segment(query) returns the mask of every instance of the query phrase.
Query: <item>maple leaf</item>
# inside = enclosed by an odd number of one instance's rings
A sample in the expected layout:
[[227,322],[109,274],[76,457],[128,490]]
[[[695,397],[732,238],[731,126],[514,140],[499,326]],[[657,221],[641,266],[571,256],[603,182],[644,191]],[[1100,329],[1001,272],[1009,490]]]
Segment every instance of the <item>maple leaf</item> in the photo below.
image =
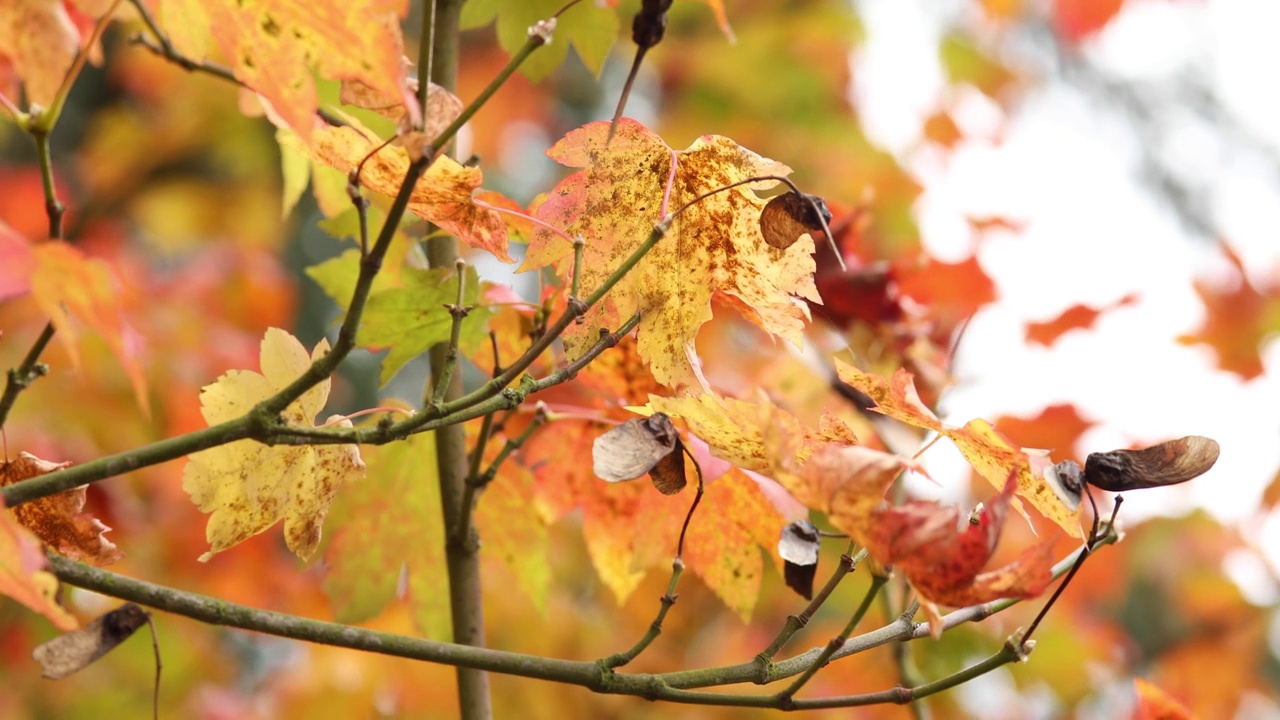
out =
[[1024,598],[1038,596],[1052,579],[1053,541],[1030,547],[1015,562],[983,573],[997,545],[1010,501],[1017,486],[1016,474],[1011,473],[1001,493],[967,521],[961,531],[959,512],[955,507],[929,502],[909,502],[899,506],[876,508],[863,531],[870,530],[862,540],[880,563],[892,566],[904,575],[923,601],[935,638],[941,635],[940,612],[929,604],[962,607],[1002,598]]
[[975,254],[957,263],[950,263],[922,254],[898,264],[895,275],[900,293],[927,306],[934,312],[952,320],[961,320],[972,315],[980,308],[996,299],[995,285],[982,268]]
[[1247,380],[1259,377],[1265,371],[1259,353],[1263,344],[1280,332],[1280,282],[1274,283],[1261,291],[1250,282],[1241,259],[1230,247],[1224,244],[1223,251],[1232,267],[1234,276],[1230,282],[1221,284],[1202,280],[1195,280],[1195,289],[1205,307],[1205,318],[1199,330],[1178,339],[1183,344],[1207,344],[1218,354],[1218,366]]
[[[211,514],[205,533],[211,549],[199,558],[203,561],[263,531],[283,518],[286,545],[302,559],[308,559],[318,547],[324,519],[342,481],[364,477],[365,466],[356,445],[267,446],[248,439],[191,454],[183,474],[183,488],[202,512]],[[260,347],[261,374],[244,370],[232,370],[201,390],[201,412],[209,426],[238,418],[297,379],[314,361],[328,351],[328,343],[323,339],[309,356],[298,340],[284,330],[269,328]],[[290,425],[310,427],[327,400],[331,381],[326,378],[281,412],[282,419]],[[352,427],[349,419],[339,422],[340,427]]]
[[1005,416],[996,419],[994,426],[1006,437],[1020,446],[1050,450],[1058,460],[1073,459],[1079,461],[1083,459],[1075,450],[1080,437],[1097,422],[1083,418],[1073,404],[1056,404],[1045,408],[1036,416],[1025,418]]
[[0,500],[0,594],[14,599],[31,609],[44,615],[60,630],[69,631],[78,627],[77,620],[59,605],[56,598],[58,585],[56,577],[46,570],[48,562],[37,539],[17,522],[11,514],[2,510],[4,501]]
[[[481,184],[483,176],[479,168],[464,167],[445,154],[434,160],[418,181],[410,197],[408,211],[429,220],[473,247],[488,251],[503,262],[514,262],[507,252],[508,237],[505,223],[499,213],[475,204],[471,195]],[[379,147],[383,142],[354,118],[343,118],[349,124],[339,127],[317,127],[308,141],[300,145],[313,159],[346,175],[368,157],[360,174],[360,184],[376,192],[393,197],[398,193],[410,163],[409,155],[405,148],[393,146]]]
[[837,372],[841,380],[871,397],[877,405],[873,410],[913,426],[935,431],[950,438],[978,473],[998,487],[1002,487],[1010,472],[1015,472],[1019,496],[1026,499],[1042,514],[1074,537],[1082,537],[1079,509],[1066,505],[1042,475],[1034,471],[1027,453],[1011,443],[986,421],[975,419],[961,427],[947,426],[920,401],[911,374],[899,369],[890,380],[865,373],[837,359]]
[[[268,100],[273,111],[306,140],[314,128],[317,96],[311,68],[327,79],[356,80],[385,94],[401,96],[404,88],[403,41],[398,20],[408,11],[408,0],[354,0],[350,2],[303,3],[288,0],[255,0],[244,2],[217,0],[202,5],[214,38],[231,63],[236,78]],[[193,8],[186,2],[182,9],[189,13]]]
[[1062,312],[1059,316],[1048,321],[1027,323],[1026,328],[1026,338],[1029,343],[1037,343],[1046,347],[1053,345],[1061,336],[1073,330],[1090,328],[1103,313],[1133,304],[1138,300],[1137,295],[1129,294],[1110,304],[1097,308],[1081,304],[1075,305]]
[[1052,24],[1060,36],[1072,43],[1079,43],[1103,28],[1119,13],[1126,0],[1054,0],[1051,15]]
[[[750,189],[776,184],[768,181],[713,194],[692,206],[674,222],[667,234],[610,293],[563,336],[567,355],[575,359],[599,338],[599,330],[616,327],[638,310],[642,313],[638,335],[640,356],[650,363],[653,376],[666,386],[705,387],[693,345],[699,328],[711,318],[710,299],[717,292],[732,296],[753,312],[751,319],[766,331],[799,343],[809,310],[797,297],[820,303],[814,283],[813,240],[806,236],[785,251],[767,245],[758,222],[765,202]],[[722,136],[703,136],[682,152],[673,152],[659,137],[634,120],[622,118],[612,142],[607,144],[608,122],[594,122],[568,134],[547,152],[560,163],[582,169],[565,178],[537,210],[538,218],[586,240],[581,278],[582,294],[590,294],[644,242],[663,213],[664,191],[676,161],[668,210],[709,191],[756,175],[789,173],[787,166],[763,158]],[[566,278],[572,267],[573,245],[562,237],[541,229],[536,231],[521,269],[525,270],[556,262]]]
[[427,638],[446,641],[452,638],[443,528],[437,475],[434,434],[420,433],[398,442],[366,449],[367,477],[336,500],[333,511],[340,521],[324,556],[328,570],[323,584],[338,622],[359,623],[377,616],[396,596],[403,570],[405,576],[407,600],[416,628]]
[[1142,678],[1135,678],[1134,683],[1137,702],[1132,715],[1132,720],[1193,720],[1196,716],[1191,710],[1160,687]]
[[[428,270],[406,267],[400,271],[400,285],[375,290],[368,298],[357,335],[357,343],[365,347],[390,349],[382,364],[379,383],[385,385],[410,360],[437,344],[449,341],[453,322],[451,314],[446,306],[456,303],[458,277],[452,270],[440,268]],[[480,346],[485,339],[485,324],[492,312],[487,308],[476,306],[481,292],[481,285],[474,266],[467,266],[464,277],[464,305],[471,308],[461,324],[460,346],[465,354]],[[344,305],[350,301],[360,260],[358,252],[350,252],[309,272],[334,300]]]
[[77,324],[82,323],[104,339],[125,370],[140,409],[149,415],[150,407],[147,397],[147,382],[138,357],[139,335],[124,317],[125,290],[112,267],[101,259],[88,257],[80,250],[62,241],[31,244],[17,234],[7,225],[0,221],[0,256],[6,267],[0,273],[0,299],[30,294],[58,331],[57,338],[64,347],[76,368],[80,367],[80,333]]
[[[599,7],[597,3],[581,2],[556,17],[553,41],[531,56],[520,67],[521,72],[534,81],[542,80],[563,63],[571,45],[589,70],[598,76],[618,35],[619,21],[616,11]],[[462,29],[478,28],[497,20],[497,34],[500,46],[511,55],[528,41],[530,26],[550,18],[566,4],[561,0],[526,0],[517,4],[498,0],[470,0],[462,6],[460,21]]]
[[[32,532],[43,542],[64,556],[99,566],[111,564],[122,558],[124,553],[102,535],[111,529],[92,516],[82,512],[86,501],[87,488],[82,486],[19,505],[11,511],[20,523]],[[53,463],[39,458],[23,451],[17,459],[0,464],[0,487],[12,484],[70,466],[71,462]]]
[[0,4],[0,64],[9,63],[17,77],[21,79],[30,103],[48,108],[52,105],[58,90],[71,67],[82,42],[81,33],[73,16],[78,14],[73,8],[78,5],[82,12],[100,15],[107,9],[96,2],[63,3],[46,0],[14,0]]

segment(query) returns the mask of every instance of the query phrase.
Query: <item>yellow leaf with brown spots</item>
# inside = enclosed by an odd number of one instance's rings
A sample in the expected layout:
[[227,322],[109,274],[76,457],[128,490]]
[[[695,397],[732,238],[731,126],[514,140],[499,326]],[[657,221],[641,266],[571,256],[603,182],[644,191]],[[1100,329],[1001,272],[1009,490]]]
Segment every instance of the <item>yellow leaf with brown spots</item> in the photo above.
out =
[[[286,545],[304,561],[318,548],[323,521],[342,481],[364,477],[365,467],[356,445],[267,446],[248,439],[191,454],[183,475],[183,488],[202,511],[211,515],[205,532],[211,549],[200,558],[201,562],[267,529],[283,518]],[[313,360],[328,352],[328,341],[320,341],[310,357],[296,338],[281,329],[270,328],[262,341],[260,354],[261,374],[244,370],[232,370],[201,390],[202,414],[210,426],[242,416],[260,402],[290,384],[308,368]],[[328,399],[330,379],[310,389],[280,414],[288,425],[310,427]],[[350,428],[350,421],[343,419],[339,424]]]
[[[674,221],[665,238],[599,303],[588,311],[583,324],[571,326],[564,338],[567,355],[575,359],[598,340],[600,329],[614,329],[638,310],[642,313],[638,337],[640,355],[649,362],[654,376],[666,386],[706,387],[693,344],[700,327],[711,318],[710,300],[715,292],[733,296],[754,313],[753,321],[768,332],[798,343],[809,312],[801,298],[821,303],[813,282],[813,241],[807,235],[786,250],[769,247],[760,232],[759,217],[766,202],[754,192],[778,185],[769,179],[718,192],[697,202]],[[789,174],[789,167],[762,157],[721,136],[702,136],[684,151],[673,151],[658,136],[634,121],[623,117],[611,142],[607,142],[608,123],[595,122],[569,133],[547,153],[559,163],[581,169],[564,179],[536,211],[537,218],[587,242],[580,277],[583,297],[594,291],[643,243],[664,214],[705,193],[754,176]],[[538,228],[530,244],[522,270],[554,264],[566,278],[572,271],[573,245],[563,237]]]
[[57,603],[58,582],[56,577],[47,570],[48,562],[36,538],[3,510],[3,501],[0,499],[0,595],[10,597],[49,618],[54,625],[64,631],[73,630],[78,627],[77,620]]
[[358,81],[387,95],[404,96],[403,40],[398,20],[408,11],[408,0],[358,0],[316,3],[291,0],[216,0],[203,4],[215,40],[231,62],[236,78],[270,102],[273,111],[304,138],[311,136],[318,99],[311,68],[324,78]]

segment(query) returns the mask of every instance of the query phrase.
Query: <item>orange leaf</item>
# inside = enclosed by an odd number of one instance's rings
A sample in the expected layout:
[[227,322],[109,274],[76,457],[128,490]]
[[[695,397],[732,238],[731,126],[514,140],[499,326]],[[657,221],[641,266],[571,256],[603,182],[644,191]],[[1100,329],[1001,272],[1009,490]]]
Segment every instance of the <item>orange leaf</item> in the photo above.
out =
[[403,45],[399,22],[409,8],[406,0],[361,0],[313,3],[290,0],[252,0],[237,2],[219,0],[203,4],[214,37],[231,62],[236,78],[268,100],[275,112],[306,140],[315,124],[317,97],[311,68],[315,68],[323,78],[357,80],[386,95],[401,96],[404,76]]
[[31,291],[31,278],[35,264],[31,243],[6,223],[0,220],[0,301],[24,295]]
[[[59,629],[64,631],[75,630],[78,626],[77,621],[56,602],[57,579],[47,571],[47,559],[41,549],[39,541],[28,531],[13,520],[10,514],[0,510],[0,594],[10,597],[45,616]],[[0,499],[0,509],[4,505]]]
[[[658,381],[668,386],[705,387],[693,345],[698,329],[711,318],[710,299],[717,291],[735,297],[754,313],[754,321],[766,331],[798,343],[809,312],[796,296],[818,302],[814,281],[813,239],[805,237],[784,251],[767,245],[758,222],[766,202],[752,190],[774,187],[775,181],[762,181],[716,193],[699,201],[680,216],[664,237],[613,290],[564,336],[566,352],[573,359],[598,340],[601,328],[613,329],[638,310],[643,312],[639,327],[639,349]],[[606,143],[609,123],[595,122],[571,132],[548,151],[550,158],[578,170],[563,180],[536,211],[537,217],[571,236],[582,235],[586,241],[581,281],[582,295],[590,294],[645,241],[662,215],[703,194],[756,175],[790,173],[790,168],[755,154],[723,136],[702,136],[684,151],[673,152],[662,139],[634,120],[623,118],[611,143]],[[566,278],[572,270],[573,244],[560,236],[539,228],[535,234],[521,269],[531,269],[554,263]],[[664,193],[674,172],[669,201],[664,208]]]
[[[100,566],[111,564],[122,558],[124,553],[102,535],[111,529],[95,518],[82,512],[86,499],[86,487],[82,486],[17,506],[11,511],[20,523],[57,552],[67,557]],[[0,464],[0,487],[5,486],[70,466],[71,462],[51,463],[23,451],[16,460]]]
[[1097,423],[1082,418],[1074,405],[1060,404],[1047,407],[1036,416],[1027,418],[1003,416],[994,421],[996,428],[1005,436],[1020,446],[1049,450],[1057,460],[1073,459],[1082,464],[1083,456],[1074,451],[1082,434]]
[[1047,347],[1052,345],[1063,335],[1073,330],[1091,328],[1099,316],[1105,312],[1135,303],[1137,298],[1136,294],[1129,294],[1110,304],[1096,309],[1086,305],[1076,305],[1069,308],[1055,318],[1049,321],[1028,323],[1026,327],[1026,338],[1028,342],[1037,343]]
[[1264,370],[1259,354],[1260,347],[1280,330],[1280,283],[1274,284],[1261,292],[1250,283],[1241,260],[1229,246],[1223,245],[1223,251],[1234,270],[1232,279],[1226,283],[1216,283],[1200,280],[1195,281],[1196,291],[1205,307],[1206,316],[1199,331],[1178,338],[1184,344],[1202,343],[1210,346],[1217,353],[1219,367],[1249,380],[1261,376]]
[[66,3],[46,0],[17,0],[0,4],[0,57],[11,62],[18,77],[22,79],[30,102],[47,108],[52,104],[57,92],[79,49],[81,37],[68,12]]
[[1055,0],[1052,11],[1052,21],[1059,35],[1070,42],[1078,43],[1105,27],[1123,6],[1125,0]]
[[[419,180],[411,195],[407,210],[434,223],[473,247],[488,251],[504,262],[514,262],[507,252],[508,235],[502,217],[494,211],[477,206],[472,199],[473,192],[481,185],[483,175],[478,168],[466,167],[444,155],[437,157]],[[382,142],[355,119],[347,117],[348,126],[316,128],[306,149],[313,159],[346,174],[377,150],[364,164],[360,177],[361,183],[373,191],[392,196],[397,194],[411,162],[405,148],[388,146],[377,149]]]
[[125,369],[140,408],[149,414],[146,379],[137,355],[140,338],[126,321],[123,312],[125,291],[113,269],[102,260],[88,257],[80,250],[60,241],[51,241],[32,247],[35,263],[31,278],[31,288],[37,304],[51,319],[58,332],[58,337],[77,366],[79,362],[78,329],[69,319],[74,316],[102,337]]
[[1141,678],[1135,678],[1134,684],[1137,697],[1137,703],[1132,716],[1132,720],[1194,720],[1195,716],[1187,707],[1157,686]]
[[996,299],[995,285],[982,268],[975,254],[958,263],[948,263],[926,255],[917,256],[914,260],[898,264],[896,275],[901,292],[946,318],[963,319],[972,315],[980,308]]
[[878,404],[873,410],[913,426],[935,431],[950,438],[974,469],[995,486],[1002,487],[1011,472],[1015,473],[1019,496],[1027,500],[1041,513],[1074,537],[1082,536],[1078,508],[1068,506],[1060,499],[1050,483],[1032,467],[1031,459],[1023,449],[1012,444],[985,420],[975,419],[960,427],[944,424],[919,400],[911,373],[899,369],[890,380],[865,373],[837,359],[837,371],[841,380],[871,397]]

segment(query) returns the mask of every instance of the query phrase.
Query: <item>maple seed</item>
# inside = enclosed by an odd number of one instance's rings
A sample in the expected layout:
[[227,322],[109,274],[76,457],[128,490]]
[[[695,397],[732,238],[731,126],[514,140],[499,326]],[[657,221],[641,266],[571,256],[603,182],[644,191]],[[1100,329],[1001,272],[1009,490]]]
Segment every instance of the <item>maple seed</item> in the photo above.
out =
[[108,612],[94,620],[84,629],[65,633],[37,646],[33,652],[33,658],[43,666],[43,677],[50,679],[59,679],[70,675],[86,667],[130,637],[135,631],[147,622],[149,614],[135,603],[127,603],[116,609]]
[[1218,459],[1220,449],[1217,442],[1209,438],[1198,436],[1188,436],[1140,450],[1118,450],[1088,455],[1083,474],[1084,482],[1105,490],[1116,492],[1171,485],[1188,481],[1208,471]]
[[813,581],[816,574],[820,542],[818,529],[808,520],[790,522],[784,527],[778,545],[778,551],[784,562],[784,578],[786,585],[806,599],[812,599],[813,591]]
[[767,243],[772,247],[785,250],[795,243],[803,234],[823,231],[823,220],[829,225],[832,216],[823,199],[813,195],[789,192],[773,198],[765,206],[761,213],[759,221],[762,234]]
[[593,444],[593,468],[596,475],[609,482],[632,480],[648,472],[658,491],[668,495],[680,492],[686,485],[684,466],[684,449],[678,434],[669,417],[663,413],[656,413],[650,417],[632,419],[596,438]]

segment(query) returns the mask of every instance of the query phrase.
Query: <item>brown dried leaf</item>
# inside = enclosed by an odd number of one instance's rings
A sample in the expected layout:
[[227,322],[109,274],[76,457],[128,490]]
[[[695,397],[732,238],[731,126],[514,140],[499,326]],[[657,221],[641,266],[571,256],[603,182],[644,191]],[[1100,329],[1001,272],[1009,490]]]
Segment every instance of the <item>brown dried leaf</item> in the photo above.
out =
[[[104,567],[123,558],[123,552],[102,535],[111,529],[83,511],[86,499],[86,488],[82,486],[17,506],[11,510],[21,525],[29,529],[42,541],[59,553],[69,558]],[[0,486],[8,485],[70,466],[70,462],[52,463],[22,451],[16,460],[0,464]]]

